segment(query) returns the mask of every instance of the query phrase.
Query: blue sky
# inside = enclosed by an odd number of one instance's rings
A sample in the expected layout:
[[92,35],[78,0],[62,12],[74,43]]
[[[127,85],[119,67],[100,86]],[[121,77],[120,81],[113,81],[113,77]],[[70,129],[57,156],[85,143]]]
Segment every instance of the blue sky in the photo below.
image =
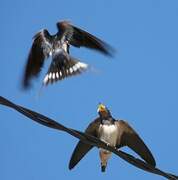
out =
[[[1,39],[0,43],[1,55],[0,78],[1,85],[0,94],[15,102],[53,118],[67,126],[82,130],[97,116],[96,108],[99,102],[105,103],[116,118],[127,120],[141,136],[154,154],[159,168],[178,174],[177,162],[178,143],[177,139],[178,117],[177,109],[178,105],[178,33],[178,2],[174,0],[170,1],[166,0],[127,0],[123,1],[119,0],[101,1],[89,0],[67,1],[53,0],[49,1],[35,0],[28,1],[16,0],[2,0],[0,7],[1,24],[0,33]],[[31,121],[19,114],[4,107],[0,107],[0,117],[1,121],[0,130],[0,179],[7,180],[38,180],[80,179],[121,179],[130,179],[161,180],[163,177],[147,173],[128,164],[119,158],[113,155],[108,164],[107,170],[104,174],[100,172],[100,163],[96,147],[71,171],[68,170],[68,164],[72,152],[78,140],[67,134],[46,128]],[[112,60],[97,53],[83,48],[79,49],[71,48],[71,54],[92,66],[95,71],[90,71],[80,76],[73,77],[43,89],[39,96],[39,91],[50,60],[46,64],[39,79],[35,81],[33,88],[29,91],[22,91],[20,85],[27,55],[31,46],[33,35],[42,28],[47,28],[51,34],[56,33],[56,22],[67,18],[76,25],[88,31],[109,43],[118,51],[116,55]]]

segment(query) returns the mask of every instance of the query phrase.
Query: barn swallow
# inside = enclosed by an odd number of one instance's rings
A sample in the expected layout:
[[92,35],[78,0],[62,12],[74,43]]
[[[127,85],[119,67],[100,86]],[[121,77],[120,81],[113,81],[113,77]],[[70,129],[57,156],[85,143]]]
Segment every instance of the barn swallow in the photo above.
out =
[[[85,131],[85,133],[86,133],[98,138],[114,148],[118,149],[124,146],[127,146],[137,153],[145,162],[155,167],[156,163],[154,158],[151,152],[136,132],[126,121],[122,120],[115,120],[106,106],[102,104],[99,104],[98,108],[97,112],[98,110],[99,117],[95,119],[92,123],[91,122]],[[74,150],[70,160],[69,167],[69,169],[71,169],[75,167],[75,166],[85,155],[93,146],[89,145],[86,144],[81,141],[79,141],[79,142]],[[104,172],[106,168],[108,160],[110,157],[112,153],[109,151],[102,148],[100,148],[99,154],[101,162],[101,171]]]
[[99,139],[95,137],[77,130],[70,128],[66,127],[58,122],[50,118],[39,113],[21,106],[16,104],[1,96],[0,97],[0,104],[6,106],[15,110],[19,112],[34,121],[44,126],[55,129],[56,130],[63,131],[79,139],[86,144],[90,146],[95,146],[99,148],[105,149],[115,154],[124,160],[136,167],[145,171],[162,176],[170,180],[178,180],[178,176],[175,175],[167,172],[165,172],[145,162],[140,159],[136,158],[133,156],[123,151],[119,150],[118,150],[114,147],[110,146],[107,142],[107,144]]
[[45,59],[52,57],[52,61],[43,81],[43,85],[48,85],[49,83],[53,83],[57,81],[74,75],[79,74],[88,69],[88,64],[81,62],[77,59],[69,55],[69,51],[70,45],[77,47],[77,48],[84,47],[96,50],[101,53],[108,56],[112,56],[114,51],[113,52],[113,48],[103,41],[87,32],[77,27],[72,25],[69,21],[62,21],[57,23],[57,27],[58,31],[55,35],[50,35],[47,29],[43,29],[35,35],[33,39],[33,43],[28,57],[27,62],[25,69],[23,81],[23,88],[29,88],[31,79],[38,76],[44,63]]

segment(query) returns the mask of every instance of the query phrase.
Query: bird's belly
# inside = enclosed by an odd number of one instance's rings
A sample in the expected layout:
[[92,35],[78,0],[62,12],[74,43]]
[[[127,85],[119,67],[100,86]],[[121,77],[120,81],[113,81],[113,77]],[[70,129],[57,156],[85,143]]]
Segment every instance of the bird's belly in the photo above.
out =
[[112,146],[115,146],[117,142],[118,131],[117,126],[113,125],[100,125],[100,140],[101,140],[107,143]]

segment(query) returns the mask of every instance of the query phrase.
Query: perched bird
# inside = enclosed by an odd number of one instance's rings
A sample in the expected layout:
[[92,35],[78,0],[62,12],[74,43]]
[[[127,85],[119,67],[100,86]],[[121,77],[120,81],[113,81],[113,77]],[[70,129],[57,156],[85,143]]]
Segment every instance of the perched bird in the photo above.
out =
[[167,172],[165,172],[145,162],[140,159],[136,158],[133,156],[123,151],[119,150],[118,150],[114,147],[112,147],[99,139],[95,137],[77,130],[70,128],[66,127],[58,122],[37,112],[31,110],[16,104],[1,96],[0,97],[0,104],[6,106],[15,110],[19,112],[34,121],[44,126],[55,129],[56,130],[63,131],[79,139],[86,144],[88,144],[91,146],[96,146],[96,147],[105,149],[112,152],[124,160],[136,167],[145,171],[162,176],[168,178],[166,179],[174,180],[178,180],[178,176],[175,175]]
[[57,22],[57,26],[58,32],[54,35],[50,35],[49,30],[44,29],[39,32],[34,36],[34,40],[28,57],[27,62],[25,69],[23,81],[23,87],[27,89],[30,85],[30,81],[33,77],[37,77],[40,72],[45,60],[51,56],[52,57],[52,61],[47,73],[43,81],[43,84],[46,85],[57,81],[73,75],[79,74],[84,71],[88,68],[88,64],[81,62],[77,59],[70,56],[69,51],[70,45],[80,48],[80,47],[84,47],[96,50],[103,54],[108,56],[112,56],[113,50],[108,44],[98,38],[79,28],[74,26],[67,21]]
[[[128,123],[123,120],[115,120],[112,116],[109,110],[103,104],[99,104],[98,109],[99,117],[97,118],[91,123],[89,125],[85,131],[86,134],[89,134],[93,136],[98,138],[106,143],[111,146],[118,149],[124,146],[128,146],[129,147],[134,151],[146,162],[151,165],[155,167],[156,165],[155,159],[150,151],[143,141],[135,131]],[[69,169],[72,169],[85,155],[93,146],[91,145],[86,144],[81,141],[80,140],[73,152],[69,165]],[[101,165],[101,171],[104,172],[106,168],[108,159],[110,158],[111,154],[111,152],[107,150],[100,148],[99,155],[100,155]]]

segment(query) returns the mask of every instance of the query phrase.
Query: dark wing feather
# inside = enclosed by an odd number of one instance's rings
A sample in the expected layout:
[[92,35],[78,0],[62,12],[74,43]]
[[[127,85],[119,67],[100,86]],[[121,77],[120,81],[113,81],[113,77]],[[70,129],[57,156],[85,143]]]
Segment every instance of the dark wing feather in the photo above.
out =
[[[88,153],[88,151],[92,149],[93,147],[92,145],[86,144],[81,141],[79,141],[74,150],[71,157],[69,165],[69,169],[70,169],[74,168],[79,161]],[[95,137],[99,137],[98,136],[97,132],[99,128],[100,120],[98,117],[96,120],[95,120],[91,123],[89,125],[85,131],[85,133],[86,133]]]
[[45,58],[48,58],[52,49],[52,37],[47,30],[43,29],[45,30],[43,30],[39,32],[34,36],[34,40],[28,57],[27,62],[25,69],[23,82],[23,86],[24,88],[28,88],[30,85],[30,81],[32,77],[38,76],[39,73],[43,65]]
[[48,85],[50,82],[51,84],[55,82],[71,76],[79,74],[86,70],[87,70],[88,66],[87,64],[80,62],[76,59],[72,57],[68,54],[62,50],[61,51],[55,54],[54,55],[54,56],[48,71],[43,81],[43,82],[44,85]]
[[69,44],[70,44],[76,47],[84,47],[96,50],[104,54],[105,55],[112,56],[114,52],[114,49],[109,45],[105,42],[91,34],[79,28],[72,25],[68,22],[66,21],[65,21],[57,23],[58,30],[63,32],[63,36],[67,38]]
[[156,166],[156,163],[154,158],[151,152],[148,148],[143,141],[131,126],[126,122],[122,120],[118,121],[116,121],[117,126],[118,124],[119,132],[118,130],[119,134],[118,137],[117,148],[119,148],[123,146],[127,146],[129,147],[145,160],[148,163],[153,166]]
[[171,180],[177,180],[178,178],[178,176],[162,171],[161,170],[150,165],[139,159],[134,157],[131,155],[124,152],[120,150],[119,151],[114,148],[107,145],[103,142],[98,139],[81,132],[73,129],[68,128],[57,122],[43,115],[38,113],[31,110],[18,105],[0,96],[0,104],[7,106],[14,109],[19,112],[38,123],[39,123],[45,126],[59,130],[64,131],[71,135],[84,141],[85,142],[91,143],[92,145],[96,145],[97,147],[104,148],[114,153],[124,160],[136,167],[148,172],[155,174],[160,175],[167,178]]

